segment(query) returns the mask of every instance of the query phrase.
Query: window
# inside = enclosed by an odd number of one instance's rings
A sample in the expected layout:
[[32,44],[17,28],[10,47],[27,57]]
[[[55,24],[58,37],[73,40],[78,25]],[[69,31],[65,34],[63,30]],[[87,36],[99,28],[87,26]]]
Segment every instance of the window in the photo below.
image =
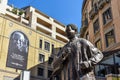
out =
[[86,38],[88,41],[89,39],[89,33],[87,31]]
[[61,52],[60,52],[62,49],[62,47],[59,47],[57,56],[60,56],[61,54]]
[[49,57],[48,64],[51,64],[53,62],[53,58],[51,57]]
[[99,30],[99,20],[97,19],[93,24],[94,29],[94,33],[97,33]]
[[98,5],[96,1],[98,0],[94,0],[94,3],[93,1],[91,9],[89,13],[89,18],[92,20],[98,13]]
[[99,1],[95,0],[92,0],[91,6],[94,7],[96,5],[97,7],[97,2]]
[[112,18],[111,8],[107,9],[103,14],[103,23],[104,25],[109,22]]
[[95,46],[99,49],[101,50],[102,48],[101,44],[101,40],[99,38],[99,40],[95,42]]
[[39,44],[39,48],[42,48],[42,40],[40,38]]
[[88,18],[85,18],[85,20],[83,20],[82,25],[83,27],[87,27],[88,25]]
[[96,11],[98,8],[98,0],[92,0],[92,4],[91,5],[93,9],[93,6]]
[[52,73],[52,71],[50,70],[48,70],[48,77],[50,77]]
[[61,50],[63,48],[61,47],[58,49]]
[[44,69],[42,68],[38,68],[38,76],[44,76]]
[[60,74],[59,74],[55,76],[54,79],[57,80],[62,80]]
[[114,56],[115,60],[115,63],[119,63],[117,64],[120,65],[120,50],[116,52]]
[[53,55],[55,52],[54,48],[54,44],[52,44],[52,51],[51,49]]
[[118,75],[119,74],[120,62],[120,50],[111,50],[113,51],[109,51],[102,54],[105,54],[104,57],[103,61],[100,62],[100,64],[96,65],[94,69],[95,75],[96,76],[106,77],[105,76],[105,75],[112,74],[114,74]]
[[112,29],[111,31],[105,34],[106,43],[106,47],[110,46],[110,45],[115,43],[115,39],[114,32]]
[[43,54],[39,54],[39,60],[40,62],[44,62],[45,60],[45,56]]
[[45,50],[50,51],[50,43],[49,43],[45,41]]

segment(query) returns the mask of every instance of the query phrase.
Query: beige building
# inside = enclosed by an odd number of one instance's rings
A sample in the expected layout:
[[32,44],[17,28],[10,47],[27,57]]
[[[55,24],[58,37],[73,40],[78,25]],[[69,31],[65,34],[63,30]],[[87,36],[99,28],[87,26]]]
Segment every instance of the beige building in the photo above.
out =
[[82,23],[81,32],[80,36],[85,38],[89,40],[98,48],[102,51],[103,51],[104,57],[103,61],[98,65],[95,68],[95,74],[97,78],[97,80],[115,80],[119,80],[120,68],[120,35],[120,1],[118,0],[84,0],[82,10]]
[[52,71],[52,65],[51,63],[58,51],[68,40],[65,35],[65,26],[54,19],[44,14],[38,10],[30,6],[20,9],[15,8],[11,6],[7,5],[8,0],[0,0],[0,80],[20,80],[20,75],[22,71],[30,71],[30,80],[42,80],[47,79],[50,75]]

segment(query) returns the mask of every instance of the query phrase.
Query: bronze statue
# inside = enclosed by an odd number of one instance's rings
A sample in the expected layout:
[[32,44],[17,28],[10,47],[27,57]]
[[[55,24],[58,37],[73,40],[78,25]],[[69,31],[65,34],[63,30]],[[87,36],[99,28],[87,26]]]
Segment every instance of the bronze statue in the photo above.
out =
[[[76,34],[77,34],[77,27],[73,24],[68,24],[66,27],[66,33],[69,40],[69,41],[59,52],[57,56],[57,58],[53,63],[54,70],[52,76],[54,76],[60,74],[61,74],[61,76],[60,80],[95,80],[95,78],[91,73],[93,69],[93,68],[96,64],[102,60],[103,56],[103,55],[100,50],[99,50],[95,47],[94,47],[92,43],[87,40],[82,38],[78,38]],[[54,80],[53,77],[52,80]]]

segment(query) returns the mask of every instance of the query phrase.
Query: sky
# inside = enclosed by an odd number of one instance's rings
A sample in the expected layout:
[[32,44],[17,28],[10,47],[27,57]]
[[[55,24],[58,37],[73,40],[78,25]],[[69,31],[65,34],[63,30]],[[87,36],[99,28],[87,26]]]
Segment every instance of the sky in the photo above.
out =
[[70,24],[71,24],[71,23],[76,25],[78,27],[78,31],[80,31],[81,23],[81,21],[82,17],[81,19],[82,11],[81,13],[82,9],[81,11],[82,7],[82,4],[83,0],[8,0],[8,4],[11,5],[12,5],[17,8],[21,8],[27,6],[31,6],[37,9],[41,12],[51,17],[61,23],[65,25]]

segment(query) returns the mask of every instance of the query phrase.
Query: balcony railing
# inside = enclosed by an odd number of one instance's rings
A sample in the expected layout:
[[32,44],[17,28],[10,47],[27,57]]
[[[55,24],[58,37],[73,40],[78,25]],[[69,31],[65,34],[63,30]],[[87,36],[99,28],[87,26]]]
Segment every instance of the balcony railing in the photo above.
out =
[[90,20],[91,18],[92,20],[97,13],[98,13],[98,9],[96,5],[96,8],[95,5],[89,13]]
[[98,5],[99,5],[99,9],[102,9],[106,4],[110,2],[110,0],[99,0]]
[[45,26],[41,24],[37,23],[35,24],[38,26],[40,31],[47,34],[48,33],[50,33],[51,35],[52,31],[52,30]]
[[56,31],[56,35],[60,37],[62,38],[60,39],[66,39],[64,40],[68,41],[67,37],[57,32]]

